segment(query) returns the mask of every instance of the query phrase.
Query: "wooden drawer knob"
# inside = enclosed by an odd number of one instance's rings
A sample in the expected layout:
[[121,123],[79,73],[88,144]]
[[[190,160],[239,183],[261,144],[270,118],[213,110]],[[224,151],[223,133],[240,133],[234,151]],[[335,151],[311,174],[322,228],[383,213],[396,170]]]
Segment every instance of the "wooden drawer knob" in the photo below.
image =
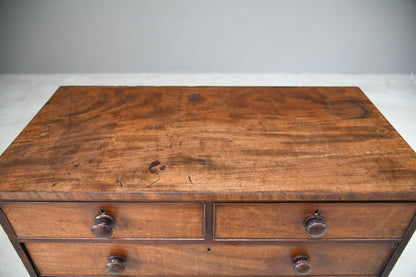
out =
[[91,231],[94,236],[98,238],[107,238],[111,236],[113,232],[112,228],[115,226],[115,222],[114,218],[106,214],[105,213],[103,209],[101,209],[101,214],[95,217],[95,225],[92,226]]
[[294,272],[298,275],[305,275],[309,274],[312,270],[311,260],[309,256],[303,254],[295,256],[292,261],[293,265],[293,268]]
[[113,274],[120,274],[124,272],[125,270],[126,259],[124,256],[118,255],[113,255],[108,257],[108,263],[107,263],[105,268],[108,273]]
[[327,226],[325,223],[325,218],[321,216],[320,216],[317,211],[315,214],[304,219],[303,224],[305,228],[307,235],[313,238],[317,238],[323,236],[327,231]]

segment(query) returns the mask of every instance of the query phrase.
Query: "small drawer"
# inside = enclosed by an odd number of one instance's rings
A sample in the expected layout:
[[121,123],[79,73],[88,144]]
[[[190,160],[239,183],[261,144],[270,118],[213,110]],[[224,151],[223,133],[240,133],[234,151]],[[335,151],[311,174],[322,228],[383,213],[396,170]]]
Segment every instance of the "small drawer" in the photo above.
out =
[[[96,227],[95,236],[98,232],[107,232],[105,237],[116,238],[192,238],[204,238],[204,205],[200,203],[76,203],[72,202],[54,203],[20,202],[18,203],[2,203],[1,206],[18,237],[37,238],[95,238],[92,229]],[[105,217],[101,216],[104,211]]]
[[314,276],[355,275],[376,275],[388,257],[394,245],[389,243],[381,242],[373,242],[357,243],[349,242],[315,243],[311,242],[302,244],[290,243],[281,243],[277,245],[231,244],[194,244],[110,243],[27,243],[26,247],[40,274],[48,276],[63,275],[90,275],[95,276],[112,275],[107,270],[117,275],[138,276],[282,276],[296,276],[293,259],[301,255],[305,256],[304,264],[295,270],[311,271],[310,275]]
[[216,239],[301,239],[318,237],[332,239],[380,239],[384,238],[391,239],[398,239],[402,237],[416,211],[416,203],[234,203],[215,204],[215,231],[214,235]]

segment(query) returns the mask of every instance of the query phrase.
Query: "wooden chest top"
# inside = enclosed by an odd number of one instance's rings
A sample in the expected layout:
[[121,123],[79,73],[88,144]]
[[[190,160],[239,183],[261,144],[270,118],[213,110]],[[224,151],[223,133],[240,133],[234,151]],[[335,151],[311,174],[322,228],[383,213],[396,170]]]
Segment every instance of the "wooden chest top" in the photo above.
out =
[[372,200],[389,201],[416,200],[416,157],[414,152],[380,113],[358,87],[108,87],[60,87],[0,158],[0,200],[70,200],[229,201],[297,201]]

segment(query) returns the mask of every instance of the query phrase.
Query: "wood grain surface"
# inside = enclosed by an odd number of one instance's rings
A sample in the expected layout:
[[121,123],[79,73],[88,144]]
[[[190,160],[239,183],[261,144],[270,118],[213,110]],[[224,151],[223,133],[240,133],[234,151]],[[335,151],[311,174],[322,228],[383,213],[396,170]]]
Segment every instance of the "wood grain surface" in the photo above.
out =
[[321,239],[385,239],[402,238],[416,211],[416,204],[404,203],[298,203],[294,204],[286,203],[275,204],[271,203],[247,203],[241,204],[215,204],[215,238],[220,239],[308,239],[303,222],[305,218],[314,214],[317,209],[324,218],[329,231]]
[[197,203],[77,203],[43,203],[23,202],[21,203],[4,203],[0,205],[11,223],[18,238],[95,238],[91,231],[91,227],[95,224],[94,219],[100,212],[101,207],[116,220],[111,238],[189,238],[204,238],[204,209],[203,204]]
[[416,155],[360,90],[354,87],[99,87],[61,87],[52,97],[0,158],[0,200],[32,199],[37,200],[177,200],[186,201],[203,200],[207,201],[278,200],[284,201],[335,200],[416,200]]
[[27,248],[42,275],[110,275],[105,270],[108,256],[117,254],[127,257],[124,275],[143,276],[246,276],[254,275],[259,276],[296,276],[292,269],[292,258],[299,254],[309,255],[313,268],[311,276],[340,275],[376,275],[392,250],[393,245],[388,243],[310,243],[298,244],[282,243],[278,245],[238,245],[226,244],[212,245],[208,244],[190,245],[174,245],[170,244],[160,245],[123,244],[79,243],[66,244],[60,243],[26,243]]

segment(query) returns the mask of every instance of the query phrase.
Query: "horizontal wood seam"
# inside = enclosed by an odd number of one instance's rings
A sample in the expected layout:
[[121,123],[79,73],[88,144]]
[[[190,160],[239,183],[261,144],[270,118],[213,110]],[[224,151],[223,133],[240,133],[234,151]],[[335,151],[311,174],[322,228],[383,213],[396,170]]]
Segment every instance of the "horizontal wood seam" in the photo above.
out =
[[[266,204],[268,203],[285,204],[318,203],[361,203],[366,203],[370,204],[375,203],[394,203],[401,204],[399,203],[407,204],[416,203],[416,200],[297,200],[293,201],[277,200],[245,200],[247,201],[237,200],[234,201],[230,200],[220,200],[216,201],[212,201],[213,205],[230,204],[242,203],[247,204],[253,203],[254,204]],[[19,199],[11,200],[4,200],[0,199],[0,203],[26,203],[30,202],[39,203],[86,203],[90,202],[93,203],[99,203],[103,202],[108,203],[126,203],[149,204],[155,203],[162,204],[172,204],[176,203],[185,204],[196,204],[202,202],[199,200],[187,200],[189,201],[173,200],[170,201],[166,200],[23,200]]]
[[227,244],[231,245],[236,244],[260,244],[258,245],[267,244],[291,244],[300,243],[315,244],[332,242],[330,243],[349,243],[353,242],[362,243],[397,243],[403,241],[400,239],[315,239],[275,239],[271,240],[263,239],[248,239],[244,240],[220,239],[209,240],[203,239],[130,239],[126,238],[110,239],[79,238],[78,238],[18,238],[17,240],[21,243],[82,243],[106,243],[137,244],[204,244],[208,243],[219,244]]
[[303,193],[279,192],[266,192],[262,193],[254,192],[235,193],[213,192],[206,193],[196,192],[170,192],[152,193],[136,192],[112,193],[90,192],[20,192],[0,191],[0,201],[44,201],[65,202],[69,201],[74,202],[91,202],[114,201],[136,202],[140,201],[147,202],[151,201],[168,202],[198,202],[202,201],[211,202],[266,202],[270,201],[289,202],[350,202],[357,201],[362,202],[366,201],[375,202],[416,202],[416,192],[390,193],[375,192],[367,193],[355,193],[352,195],[349,193],[327,193],[307,192]]

